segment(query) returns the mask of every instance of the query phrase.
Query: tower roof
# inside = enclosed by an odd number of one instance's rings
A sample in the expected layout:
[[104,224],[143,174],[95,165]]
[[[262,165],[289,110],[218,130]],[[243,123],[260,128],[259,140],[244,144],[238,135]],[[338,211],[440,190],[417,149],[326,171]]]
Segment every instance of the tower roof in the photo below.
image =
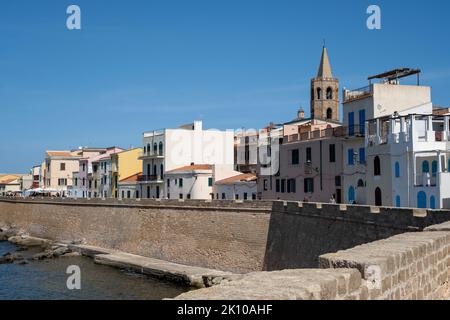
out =
[[326,47],[324,46],[323,48],[321,60],[318,71],[317,78],[333,78],[331,66],[328,55]]

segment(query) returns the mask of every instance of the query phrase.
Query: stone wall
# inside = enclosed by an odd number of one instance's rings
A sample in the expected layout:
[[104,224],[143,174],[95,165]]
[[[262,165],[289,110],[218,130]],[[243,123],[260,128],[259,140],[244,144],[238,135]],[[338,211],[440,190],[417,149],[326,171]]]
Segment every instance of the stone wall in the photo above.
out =
[[0,223],[18,226],[33,236],[55,240],[83,240],[88,244],[182,264],[242,273],[253,271],[262,270],[266,246],[271,203],[256,203],[189,201],[184,202],[174,201],[154,201],[150,200],[134,201],[96,200],[64,200],[34,199],[32,200],[0,200]]
[[388,238],[398,234],[409,232],[418,232],[429,226],[450,220],[450,211],[431,211],[415,209],[383,208],[364,206],[353,206],[288,202],[274,202],[270,223],[268,242],[264,266],[265,270],[269,271],[285,269],[306,268],[314,268],[318,266],[320,255],[327,253],[351,248],[366,243]]
[[182,300],[223,299],[252,300],[256,299],[269,300],[412,300],[446,300],[450,299],[449,273],[450,269],[450,223],[429,227],[423,232],[407,233],[335,253],[320,256],[320,266],[324,269],[303,269],[268,272],[258,272],[245,275],[222,283],[215,287],[188,292],[176,298]]

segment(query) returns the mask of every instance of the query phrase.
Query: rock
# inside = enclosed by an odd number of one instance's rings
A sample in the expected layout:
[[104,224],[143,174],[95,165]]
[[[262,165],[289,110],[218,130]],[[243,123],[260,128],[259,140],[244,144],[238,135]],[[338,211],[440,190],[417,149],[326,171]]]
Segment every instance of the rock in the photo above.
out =
[[58,257],[66,254],[71,252],[71,250],[67,247],[63,247],[65,246],[61,247],[60,247],[54,250],[53,251],[53,255],[56,257]]
[[33,247],[46,247],[50,245],[51,241],[44,239],[37,238],[26,236],[13,236],[8,239],[8,241],[18,246]]
[[29,261],[25,259],[21,259],[23,260],[14,261],[14,264],[19,265],[24,265],[29,264]]
[[62,258],[71,257],[77,257],[82,256],[81,253],[77,252],[70,252],[68,253],[67,253],[61,256]]
[[16,262],[14,261],[19,261],[24,260],[24,257],[19,253],[7,253],[1,257],[0,258],[0,264],[8,264]]
[[43,260],[53,258],[53,252],[49,250],[48,250],[44,252],[43,252],[33,255],[32,259],[35,260]]

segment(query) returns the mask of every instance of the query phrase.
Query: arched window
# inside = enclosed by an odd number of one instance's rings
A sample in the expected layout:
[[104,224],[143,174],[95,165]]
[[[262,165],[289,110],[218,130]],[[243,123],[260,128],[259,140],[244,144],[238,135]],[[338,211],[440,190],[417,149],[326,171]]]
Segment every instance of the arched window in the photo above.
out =
[[365,187],[364,181],[361,179],[359,180],[358,181],[358,185],[357,183],[358,188]]
[[150,153],[151,151],[151,145],[149,144],[147,144],[147,152]]
[[146,152],[146,146],[144,146],[144,155]]
[[333,117],[333,112],[331,108],[329,108],[328,107],[327,112],[326,118],[328,119],[332,119]]
[[349,204],[353,204],[355,201],[355,190],[353,186],[350,186],[348,192],[348,202]]
[[396,207],[399,208],[401,207],[401,199],[399,195],[397,195],[396,198]]
[[163,178],[164,174],[164,165],[162,164],[161,163],[160,168],[161,178]]
[[326,96],[327,100],[332,100],[333,98],[333,91],[331,87],[328,87],[326,92]]
[[382,192],[380,188],[378,186],[375,191],[375,205],[378,206],[382,206]]
[[159,156],[162,156],[163,154],[163,142],[160,142],[159,145]]
[[151,172],[151,165],[149,164],[147,164],[147,174],[149,177],[152,173]]
[[374,176],[380,176],[381,174],[381,162],[379,156],[376,156],[374,159]]
[[155,164],[153,167],[153,175],[156,176],[157,176],[157,167]]
[[321,88],[317,88],[317,99],[320,100],[322,99],[322,89]]
[[154,155],[156,155],[158,151],[158,147],[157,143],[154,143],[153,150]]
[[436,209],[436,200],[434,196],[431,196],[430,199],[430,208],[432,209]]
[[426,209],[427,207],[427,196],[425,192],[424,191],[420,191],[417,196],[417,207],[419,208]]
[[429,162],[425,160],[425,161],[422,162],[422,173],[429,173],[430,171],[430,169]]
[[438,165],[437,161],[433,161],[432,164],[432,175],[434,178],[437,174]]
[[396,162],[395,165],[395,176],[396,178],[400,178],[400,166],[399,162]]
[[312,87],[311,92],[311,100],[314,100],[315,95],[314,90]]

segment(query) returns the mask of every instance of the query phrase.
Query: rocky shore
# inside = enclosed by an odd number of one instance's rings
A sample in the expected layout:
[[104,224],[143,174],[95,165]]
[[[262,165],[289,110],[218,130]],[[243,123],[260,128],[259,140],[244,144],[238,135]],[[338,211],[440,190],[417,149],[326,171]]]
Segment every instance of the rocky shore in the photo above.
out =
[[[42,260],[78,256],[81,254],[73,251],[69,248],[69,244],[59,243],[53,241],[32,237],[28,235],[23,231],[13,226],[0,226],[0,241],[8,241],[18,247],[17,252],[7,253],[0,257],[0,264],[26,264],[30,262],[30,260]],[[34,253],[31,256],[24,253],[32,249]]]

